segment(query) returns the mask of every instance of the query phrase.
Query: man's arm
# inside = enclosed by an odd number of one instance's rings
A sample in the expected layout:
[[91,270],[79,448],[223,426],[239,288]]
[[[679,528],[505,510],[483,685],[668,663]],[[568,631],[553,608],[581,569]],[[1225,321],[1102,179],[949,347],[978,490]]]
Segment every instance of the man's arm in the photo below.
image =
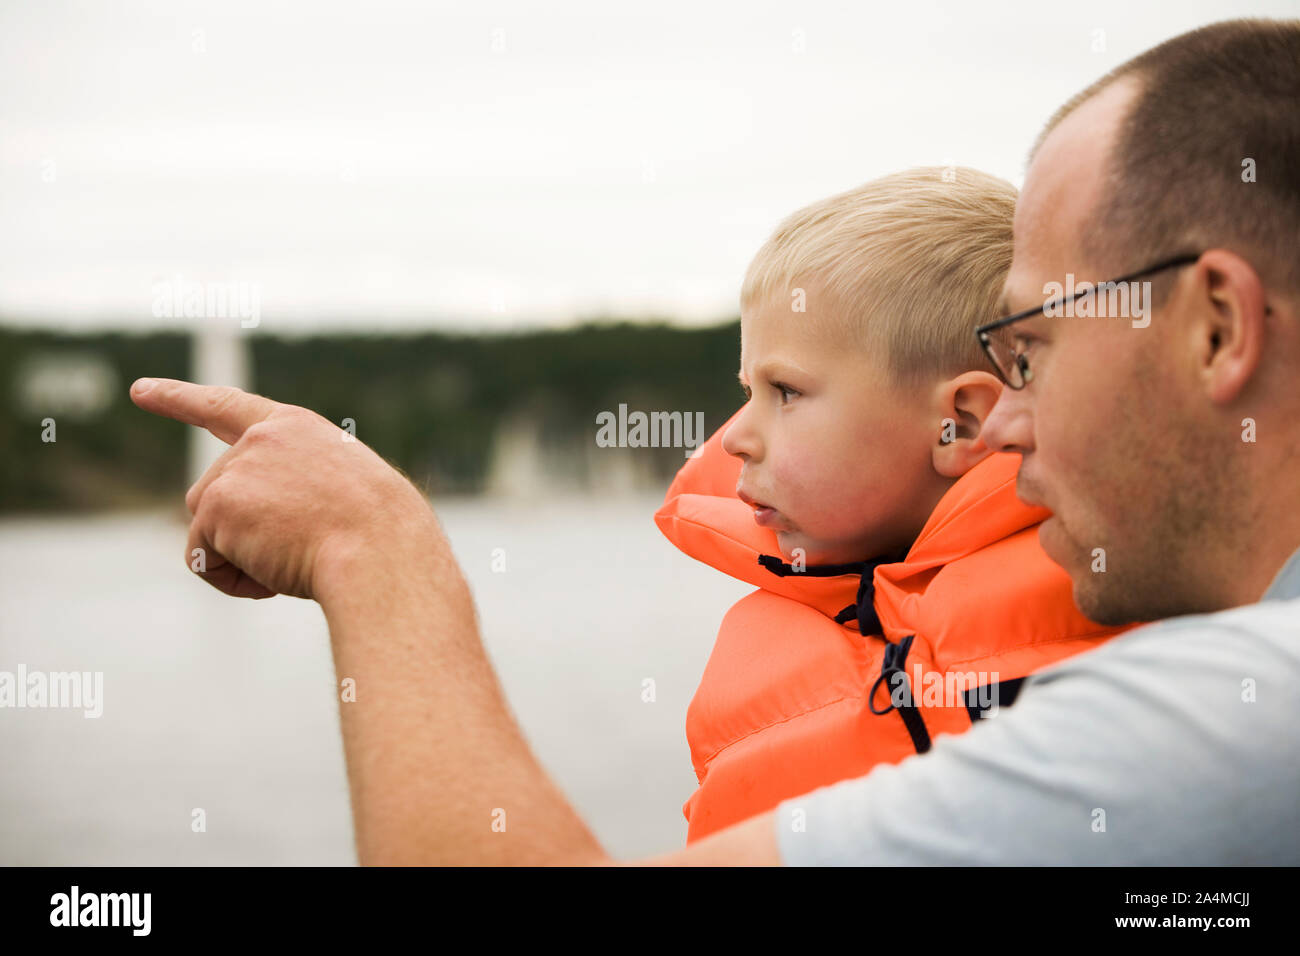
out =
[[[205,580],[229,594],[256,598],[283,592],[319,601],[329,624],[337,676],[354,681],[355,698],[339,705],[359,857],[364,864],[607,864],[612,862],[533,755],[514,720],[481,643],[470,593],[439,524],[420,492],[362,443],[345,439],[341,429],[312,412],[235,390],[162,380],[148,390],[133,388],[132,399],[144,409],[208,429],[233,446],[190,490],[185,500],[194,516],[185,555],[189,565],[195,547],[206,551]],[[769,813],[648,863],[667,864],[780,863]]]
[[526,746],[481,644],[469,590],[442,534],[431,523],[379,553],[356,552],[342,557],[328,572],[320,600],[328,620],[338,679],[353,678],[357,699],[340,705],[359,860],[367,864],[530,864],[603,862],[606,854]]
[[[432,526],[415,548],[393,547],[380,558],[364,553],[345,557],[329,572],[322,602],[329,623],[338,677],[356,680],[356,701],[341,704],[343,734],[351,788],[359,859],[366,864],[609,864],[609,858],[531,752],[510,712],[478,634],[473,605],[462,575],[441,532]],[[647,861],[659,865],[779,864],[771,814],[766,814],[684,849]]]

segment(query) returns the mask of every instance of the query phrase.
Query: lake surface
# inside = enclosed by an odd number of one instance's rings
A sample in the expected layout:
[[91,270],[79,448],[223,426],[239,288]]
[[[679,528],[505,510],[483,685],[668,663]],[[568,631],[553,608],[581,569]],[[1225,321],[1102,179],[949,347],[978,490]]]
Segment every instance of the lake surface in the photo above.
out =
[[[103,715],[89,720],[79,710],[0,708],[0,865],[355,864],[335,678],[323,616],[315,604],[282,596],[257,603],[226,598],[191,575],[185,562],[185,513],[177,511],[0,521],[0,671],[103,671]],[[683,728],[686,712],[724,611],[750,588],[683,556],[660,535],[651,518],[661,495],[534,500],[457,499],[439,503],[438,511],[474,590],[487,647],[518,719],[535,752],[611,854],[625,859],[681,847],[686,829],[680,807],[696,786]],[[206,833],[190,829],[195,807],[206,813]],[[655,680],[656,701],[642,701],[644,679]],[[503,549],[505,571],[493,571],[494,549]]]

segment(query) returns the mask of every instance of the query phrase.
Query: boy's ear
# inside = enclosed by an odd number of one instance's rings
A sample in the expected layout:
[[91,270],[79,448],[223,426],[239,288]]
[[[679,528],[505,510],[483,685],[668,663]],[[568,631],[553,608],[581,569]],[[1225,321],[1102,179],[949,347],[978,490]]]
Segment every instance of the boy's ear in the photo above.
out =
[[938,474],[950,478],[959,478],[992,452],[980,437],[984,422],[999,398],[1003,385],[991,372],[971,371],[941,382],[935,393],[938,430],[932,453],[933,466]]

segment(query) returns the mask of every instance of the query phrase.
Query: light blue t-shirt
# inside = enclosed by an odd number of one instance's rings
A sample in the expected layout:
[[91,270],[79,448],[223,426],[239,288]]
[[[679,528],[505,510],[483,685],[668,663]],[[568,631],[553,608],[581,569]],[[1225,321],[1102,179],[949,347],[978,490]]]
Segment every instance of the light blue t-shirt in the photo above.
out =
[[1300,556],[1294,553],[1259,603],[1211,614],[1178,617],[1132,630],[1096,649],[1056,664],[1026,679],[1015,704],[960,735],[940,735],[929,752],[781,803],[774,816],[780,855],[787,865],[898,865],[1106,864],[1145,865],[1300,864]]

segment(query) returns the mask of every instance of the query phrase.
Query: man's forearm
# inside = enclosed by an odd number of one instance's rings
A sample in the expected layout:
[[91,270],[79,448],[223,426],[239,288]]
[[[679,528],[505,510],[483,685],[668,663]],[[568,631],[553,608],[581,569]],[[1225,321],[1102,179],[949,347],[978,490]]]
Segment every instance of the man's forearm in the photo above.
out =
[[338,679],[355,681],[355,700],[340,705],[359,860],[364,864],[533,864],[606,862],[600,846],[531,753],[507,707],[500,685],[483,649],[469,589],[432,514],[426,526],[404,529],[403,542],[387,550],[359,549],[333,559],[327,591],[319,597],[329,625]]

